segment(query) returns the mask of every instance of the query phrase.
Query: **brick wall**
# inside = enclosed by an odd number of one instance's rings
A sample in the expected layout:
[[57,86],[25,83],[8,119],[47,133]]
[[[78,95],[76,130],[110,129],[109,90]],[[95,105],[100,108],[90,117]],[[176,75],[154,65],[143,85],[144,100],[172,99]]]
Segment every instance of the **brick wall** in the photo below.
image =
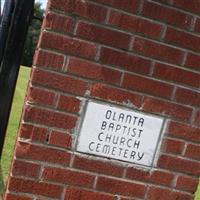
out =
[[[36,53],[25,105],[15,150],[11,173],[4,199],[9,200],[116,200],[192,200],[198,184],[198,177],[200,173],[200,91],[200,2],[196,0],[122,0],[49,0],[48,6],[42,32]],[[83,117],[83,110],[88,99],[105,102],[164,117],[165,121],[162,140],[160,144],[157,157],[152,168],[145,168],[129,163],[83,154],[76,152],[75,145],[77,139],[79,122]]]

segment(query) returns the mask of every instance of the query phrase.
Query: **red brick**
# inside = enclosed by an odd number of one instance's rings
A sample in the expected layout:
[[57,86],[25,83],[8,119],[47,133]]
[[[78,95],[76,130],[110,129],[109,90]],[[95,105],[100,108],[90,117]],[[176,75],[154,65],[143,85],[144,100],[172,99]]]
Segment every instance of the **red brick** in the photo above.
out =
[[150,173],[151,172],[140,169],[138,169],[133,167],[129,167],[127,170],[126,177],[132,180],[137,180],[147,182],[149,182],[150,178]]
[[43,176],[44,180],[57,182],[58,183],[68,184],[71,185],[87,187],[92,187],[94,180],[94,176],[82,172],[67,170],[69,169],[62,169],[56,168],[46,167],[43,172]]
[[173,1],[173,5],[184,10],[185,10],[195,13],[199,15],[200,11],[200,2],[196,0],[192,0],[188,1],[189,0],[183,0],[179,1],[175,0],[177,1]]
[[26,162],[18,160],[14,160],[12,170],[12,175],[17,176],[22,176],[34,178],[38,178],[40,169],[40,165]]
[[168,130],[168,134],[171,136],[187,140],[187,141],[200,142],[200,129],[195,127],[193,127],[189,125],[173,122],[170,122]]
[[153,171],[151,174],[150,178],[150,182],[154,183],[155,184],[164,185],[171,186],[171,185],[173,181],[174,175],[171,173],[160,171],[156,170],[158,171]]
[[200,107],[200,93],[198,92],[192,91],[188,89],[181,88],[177,88],[175,96],[175,100],[178,102],[183,103],[187,105],[191,105],[193,106]]
[[103,177],[99,177],[98,179],[96,188],[99,190],[100,190],[111,193],[116,195],[116,194],[133,197],[143,198],[145,193],[145,186],[140,184],[128,182],[126,181],[119,180]]
[[181,190],[184,190],[190,192],[194,194],[196,192],[199,181],[196,177],[196,179],[191,177],[181,176],[179,176],[177,180],[176,187],[177,188]]
[[76,117],[61,113],[53,111],[45,110],[40,108],[30,107],[32,106],[27,106],[25,110],[24,120],[27,122],[33,122],[41,125],[45,125],[50,127],[54,127],[66,129],[71,129],[75,127],[77,119]]
[[131,39],[130,35],[117,31],[106,28],[104,28],[90,24],[83,22],[79,22],[77,29],[77,36],[96,42],[108,45],[115,47],[124,49],[128,49],[129,44],[131,40]]
[[200,110],[196,112],[195,119],[195,124],[198,126],[200,126]]
[[102,47],[100,56],[100,60],[103,64],[114,65],[114,67],[119,67],[122,69],[123,69],[127,70],[131,72],[135,72],[141,74],[148,74],[150,70],[151,66],[151,62],[150,61],[140,57],[130,54],[129,54],[126,52],[117,51],[115,50],[104,47]]
[[58,51],[63,53],[86,58],[90,58],[91,59],[95,57],[96,53],[96,46],[92,43],[81,40],[80,39],[72,38],[68,36],[63,36],[53,33],[47,32],[43,32],[41,39],[40,47],[43,48],[47,48],[49,49]]
[[72,93],[78,95],[82,95],[86,92],[87,88],[87,83],[81,80],[68,76],[52,73],[53,72],[42,71],[38,69],[34,69],[36,70],[33,70],[32,78],[32,82],[49,88],[59,90],[59,91]]
[[76,168],[83,170],[85,170],[99,173],[104,174],[120,177],[122,177],[124,169],[123,168],[123,167],[118,166],[114,164],[107,162],[103,162],[99,160],[93,160],[87,159],[83,157],[76,156],[74,160],[74,162],[73,167]]
[[54,9],[59,10],[76,15],[92,20],[98,22],[104,22],[104,21],[106,17],[107,10],[104,7],[95,5],[87,1],[77,0],[51,0],[49,6],[50,4],[50,9]]
[[200,33],[200,18],[197,18],[195,24],[194,32]]
[[66,191],[65,198],[64,200],[95,200],[93,199],[98,200],[115,200],[115,197],[104,193],[89,191],[81,189],[69,187]]
[[49,138],[49,144],[50,144],[60,147],[67,148],[71,148],[72,146],[72,136],[69,134],[64,133],[56,131],[52,131]]
[[84,60],[77,59],[75,58],[71,58],[68,65],[68,72],[74,74],[87,78],[105,82],[107,83],[119,85],[121,78],[122,73],[113,69],[110,69],[98,64]]
[[96,0],[96,1],[110,6],[115,8],[124,10],[128,11],[132,13],[135,13],[136,12],[139,5],[139,0],[128,0],[124,1],[118,0]]
[[134,75],[126,74],[125,73],[124,79],[122,85],[122,87],[136,91],[147,93],[153,95],[168,98],[170,98],[171,94],[172,94],[173,86],[163,83],[159,81],[154,80],[147,78]]
[[143,103],[143,108],[145,111],[152,112],[164,115],[164,116],[168,116],[173,118],[185,121],[189,121],[191,118],[192,114],[192,110],[191,108],[176,104],[173,103],[160,100],[149,97],[145,97]]
[[135,38],[134,44],[133,47],[133,51],[135,51],[137,53],[160,60],[166,61],[170,63],[177,64],[181,64],[183,57],[183,52],[180,50],[163,44],[146,40],[139,38]]
[[172,171],[179,172],[183,173],[188,174],[199,176],[200,174],[200,163],[198,162],[193,161],[184,159],[182,158],[169,156],[165,155],[161,155],[157,163],[158,167],[164,168]]
[[151,171],[146,171],[135,168],[128,168],[127,172],[126,177],[132,180],[144,181],[144,182],[157,184],[161,185],[165,185],[170,186],[174,177],[174,175],[173,174],[161,171],[155,171],[149,172]]
[[26,196],[18,194],[12,194],[6,193],[8,194],[5,194],[4,200],[33,200],[33,198],[31,197]]
[[[38,195],[40,195],[52,198],[61,198],[62,191],[62,187],[56,185],[40,182],[28,180],[16,178],[11,178],[9,184],[9,191],[18,192],[28,193]],[[20,200],[22,200],[21,198]]]
[[127,104],[131,103],[134,106],[139,107],[141,106],[141,102],[142,98],[140,95],[132,93],[118,89],[106,86],[107,85],[99,84],[93,84],[91,88],[91,96],[99,98],[106,100],[123,104]]
[[79,99],[74,97],[61,95],[59,99],[58,108],[59,109],[65,111],[74,113],[78,113],[80,110],[80,105],[81,101]]
[[200,145],[196,144],[198,145],[192,144],[188,144],[186,149],[185,156],[192,159],[196,159],[196,160],[200,161]]
[[164,152],[168,153],[177,154],[182,154],[183,149],[185,144],[184,142],[172,139],[165,139],[162,144],[161,150]]
[[186,14],[177,10],[157,4],[153,3],[154,2],[145,1],[143,7],[142,15],[149,18],[155,19],[162,22],[182,28],[189,29],[192,22],[192,15]]
[[112,11],[110,15],[109,22],[109,24],[117,27],[126,31],[128,31],[134,33],[138,33],[144,35],[148,37],[157,39],[160,38],[162,27],[161,25],[147,20],[139,17],[133,16],[118,12],[114,11]]
[[49,12],[51,13],[47,13],[47,15],[44,21],[44,23],[43,28],[57,31],[66,33],[71,32],[72,32],[75,24],[75,20],[72,17],[60,15],[53,13]]
[[38,127],[31,125],[25,124],[21,124],[20,128],[19,135],[21,138],[30,139],[32,140],[30,141],[45,142],[47,135],[48,130],[45,128]]
[[172,43],[173,44],[181,47],[186,48],[193,50],[197,52],[200,52],[200,47],[199,45],[200,41],[200,37],[198,37],[194,35],[181,31],[173,29],[168,27],[166,33],[165,37],[165,41],[168,43]]
[[199,55],[191,54],[193,53],[188,53],[185,65],[186,66],[189,68],[190,68],[200,71],[200,56]]
[[31,87],[30,85],[27,97],[27,99],[29,102],[29,103],[33,104],[37,104],[45,106],[50,105],[48,106],[54,105],[55,99],[55,95],[57,95],[53,92],[38,88],[34,87]]
[[64,64],[64,56],[50,52],[45,51],[41,50],[37,51],[36,52],[36,53],[34,57],[33,65],[39,66],[40,67],[49,68],[57,70],[63,69],[62,68]]
[[173,82],[198,88],[200,85],[200,76],[199,74],[188,71],[182,69],[176,68],[172,66],[158,63],[156,63],[155,66],[153,74],[153,76],[169,81],[173,81]]
[[50,148],[48,148],[44,146],[40,146],[27,143],[19,142],[17,143],[16,152],[16,156],[17,158],[30,159],[32,160],[46,162],[58,164],[67,165],[69,164],[71,156],[69,153],[62,151]]
[[162,200],[160,199],[165,200],[193,200],[193,196],[191,195],[186,194],[179,192],[174,192],[174,191],[170,189],[166,189],[157,187],[158,188],[151,186],[148,192],[147,196],[148,200]]

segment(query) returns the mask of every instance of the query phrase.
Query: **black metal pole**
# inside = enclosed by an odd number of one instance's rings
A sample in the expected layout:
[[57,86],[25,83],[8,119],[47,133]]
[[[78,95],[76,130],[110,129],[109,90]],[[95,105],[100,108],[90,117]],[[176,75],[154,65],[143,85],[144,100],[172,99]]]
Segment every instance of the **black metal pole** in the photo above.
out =
[[0,79],[0,157],[2,152],[5,135],[8,121],[15,87],[18,74],[25,41],[29,25],[32,18],[34,5],[34,0],[15,0],[14,10],[13,13],[8,36],[5,49],[3,56],[3,61],[1,62]]

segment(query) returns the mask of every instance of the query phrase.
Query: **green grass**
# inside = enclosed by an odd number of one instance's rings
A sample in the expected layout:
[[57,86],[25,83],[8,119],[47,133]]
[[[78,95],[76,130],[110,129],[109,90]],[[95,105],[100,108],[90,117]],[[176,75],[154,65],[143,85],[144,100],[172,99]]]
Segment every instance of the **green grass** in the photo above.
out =
[[[2,173],[0,179],[0,188],[1,192],[3,190],[2,181],[2,180],[6,181],[8,176],[9,171],[13,152],[14,148],[14,144],[16,140],[19,123],[23,104],[27,85],[29,77],[30,72],[30,68],[22,67],[21,68],[19,73],[19,77],[18,79],[14,97],[11,114],[10,116],[9,123],[6,136],[3,152],[1,161]],[[200,184],[199,187],[197,191],[195,200],[200,200]]]
[[[8,126],[4,145],[3,152],[1,160],[1,165],[2,175],[1,175],[4,181],[4,184],[7,179],[9,171],[12,158],[12,156],[17,135],[18,128],[24,100],[29,77],[30,73],[30,68],[25,67],[21,67],[19,73],[18,79],[15,91],[10,117]],[[1,185],[1,189],[2,191],[2,187]]]

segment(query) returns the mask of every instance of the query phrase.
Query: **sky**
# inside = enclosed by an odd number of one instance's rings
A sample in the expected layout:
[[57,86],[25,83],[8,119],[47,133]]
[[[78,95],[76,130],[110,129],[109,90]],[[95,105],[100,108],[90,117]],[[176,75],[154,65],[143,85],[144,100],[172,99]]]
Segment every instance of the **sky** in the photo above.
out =
[[[35,2],[40,2],[42,4],[42,8],[45,9],[47,4],[47,1],[49,0],[35,0]],[[6,0],[0,0],[2,5],[2,9],[5,1]]]

